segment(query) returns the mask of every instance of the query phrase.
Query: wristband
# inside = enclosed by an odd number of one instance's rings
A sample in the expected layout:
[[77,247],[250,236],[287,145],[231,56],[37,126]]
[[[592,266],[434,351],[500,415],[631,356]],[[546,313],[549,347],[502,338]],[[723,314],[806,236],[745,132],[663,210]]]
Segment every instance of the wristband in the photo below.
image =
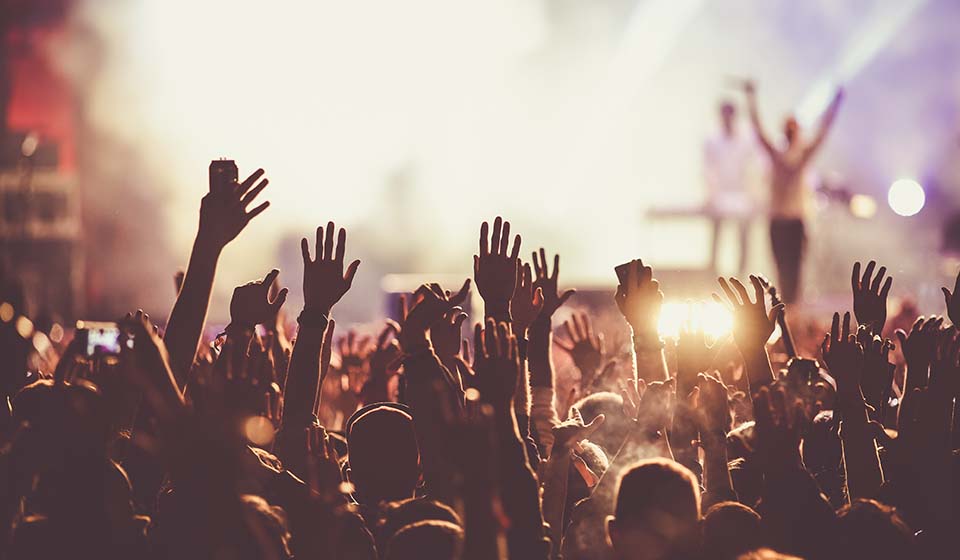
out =
[[329,321],[329,319],[325,313],[317,310],[309,310],[305,308],[301,312],[297,319],[298,324],[302,327],[311,327],[325,329]]

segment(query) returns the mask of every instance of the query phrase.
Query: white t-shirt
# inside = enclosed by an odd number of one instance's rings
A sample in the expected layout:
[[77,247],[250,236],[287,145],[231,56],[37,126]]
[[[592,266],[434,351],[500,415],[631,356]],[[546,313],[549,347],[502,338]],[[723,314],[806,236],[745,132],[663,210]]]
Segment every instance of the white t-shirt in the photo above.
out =
[[704,147],[704,170],[708,193],[708,206],[715,212],[723,216],[747,216],[755,211],[758,205],[755,186],[758,173],[759,154],[753,137],[735,132],[731,136],[721,133],[706,140]]

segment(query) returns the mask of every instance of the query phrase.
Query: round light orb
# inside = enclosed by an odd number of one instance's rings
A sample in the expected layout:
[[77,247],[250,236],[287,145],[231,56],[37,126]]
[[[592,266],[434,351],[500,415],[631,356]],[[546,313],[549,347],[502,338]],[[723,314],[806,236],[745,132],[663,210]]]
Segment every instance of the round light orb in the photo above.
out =
[[898,215],[907,217],[917,214],[923,207],[925,203],[925,193],[922,186],[916,181],[912,179],[897,179],[890,187],[888,193],[888,203],[891,209]]

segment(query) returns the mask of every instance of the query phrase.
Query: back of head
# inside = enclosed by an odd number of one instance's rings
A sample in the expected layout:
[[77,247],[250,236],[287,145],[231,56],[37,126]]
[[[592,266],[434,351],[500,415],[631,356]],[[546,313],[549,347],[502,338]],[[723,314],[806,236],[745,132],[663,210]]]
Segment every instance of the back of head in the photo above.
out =
[[590,423],[600,414],[605,414],[605,420],[598,430],[589,439],[599,445],[609,457],[615,456],[618,451],[626,433],[632,426],[632,421],[623,412],[623,400],[620,395],[610,392],[597,392],[583,398],[573,405],[580,413],[585,423]]
[[462,528],[462,522],[458,514],[450,507],[440,501],[423,498],[411,498],[388,504],[384,507],[375,532],[376,541],[379,549],[383,550],[392,537],[404,527],[418,522],[431,520],[447,522]]
[[839,510],[837,523],[839,546],[837,550],[837,558],[863,557],[877,560],[912,557],[916,554],[913,533],[894,508],[873,500],[859,499]]
[[351,483],[355,485],[360,502],[371,504],[381,501],[398,500],[412,497],[418,483],[420,475],[418,446],[412,416],[394,406],[383,405],[370,408],[354,418],[347,434]]
[[760,548],[764,545],[763,533],[760,516],[753,509],[736,502],[721,502],[710,507],[705,514],[702,524],[703,544],[704,550],[708,550],[718,558],[733,559],[746,552]]
[[449,522],[436,520],[415,522],[402,528],[390,539],[384,560],[419,560],[423,559],[438,560],[456,560],[461,558],[464,538],[464,532],[459,526]]
[[780,553],[774,550],[768,548],[764,548],[743,554],[736,560],[802,560],[801,558],[790,555]]
[[612,545],[621,558],[676,558],[690,556],[699,546],[700,499],[699,488],[695,476],[680,464],[668,459],[651,459],[643,461],[628,469],[620,479],[614,517],[609,520],[608,529]]

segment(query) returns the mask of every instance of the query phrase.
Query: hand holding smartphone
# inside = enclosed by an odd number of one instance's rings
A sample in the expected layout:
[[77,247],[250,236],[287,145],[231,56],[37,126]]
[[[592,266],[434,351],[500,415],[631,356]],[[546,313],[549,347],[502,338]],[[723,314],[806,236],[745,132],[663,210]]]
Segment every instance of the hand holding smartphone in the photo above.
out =
[[211,161],[209,168],[209,186],[210,192],[219,192],[227,189],[237,184],[238,178],[238,168],[234,160],[221,159]]

